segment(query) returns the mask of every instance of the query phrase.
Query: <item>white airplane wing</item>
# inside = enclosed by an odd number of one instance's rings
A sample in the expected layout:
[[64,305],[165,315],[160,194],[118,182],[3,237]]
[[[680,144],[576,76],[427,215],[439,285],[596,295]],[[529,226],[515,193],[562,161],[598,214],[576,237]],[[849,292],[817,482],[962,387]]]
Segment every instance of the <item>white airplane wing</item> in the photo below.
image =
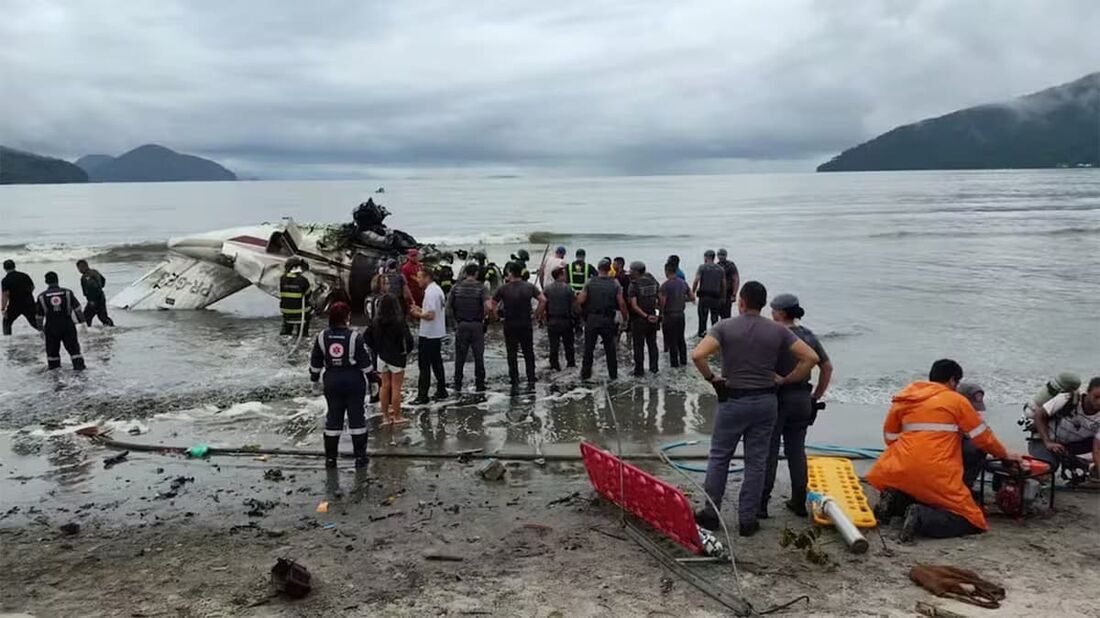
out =
[[169,253],[167,260],[109,300],[112,306],[130,310],[163,309],[201,309],[249,286],[251,282],[230,268],[180,255]]

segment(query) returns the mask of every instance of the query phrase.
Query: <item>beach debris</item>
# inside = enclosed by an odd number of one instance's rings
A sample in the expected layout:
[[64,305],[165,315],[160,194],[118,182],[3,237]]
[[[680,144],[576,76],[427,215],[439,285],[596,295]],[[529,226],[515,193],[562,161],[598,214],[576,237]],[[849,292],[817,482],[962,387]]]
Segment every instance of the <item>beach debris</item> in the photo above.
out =
[[269,469],[264,472],[263,477],[266,480],[278,482],[284,480],[285,477],[281,469],[277,468],[272,468],[274,469]]
[[949,565],[916,564],[910,569],[909,576],[912,581],[939,597],[949,598],[989,609],[997,609],[1006,596],[1004,588],[983,578],[973,571]]
[[129,454],[129,451],[122,451],[122,452],[112,456],[104,459],[104,466],[107,470],[117,464],[121,463],[126,460]]
[[578,500],[582,499],[581,494],[578,490],[564,497],[553,500],[547,504],[547,508],[553,506],[560,504],[571,504],[574,500]]
[[917,601],[915,609],[916,613],[932,618],[965,618],[964,615],[921,601]]
[[80,533],[81,528],[80,524],[74,522],[70,522],[60,526],[59,528],[62,533],[72,536]]
[[479,475],[484,479],[488,481],[497,481],[502,479],[506,473],[506,469],[500,461],[495,459],[489,459],[479,470]]
[[250,517],[263,517],[267,515],[267,512],[277,506],[277,502],[268,500],[258,500],[254,498],[250,498],[243,501],[243,505],[250,507],[246,514]]
[[207,456],[210,448],[209,445],[200,443],[187,449],[186,453],[188,457],[197,458],[203,458]]
[[329,509],[329,501],[325,500],[318,503],[315,510],[318,513],[327,513]]
[[194,477],[190,477],[178,476],[172,480],[168,491],[158,494],[157,499],[171,499],[177,497],[180,489],[187,483],[194,481]]
[[279,558],[271,570],[271,582],[277,591],[293,598],[303,598],[309,595],[312,589],[311,581],[312,577],[308,569],[302,565],[291,559]]
[[128,429],[127,433],[131,435],[142,435],[142,430],[140,426],[134,425]]
[[102,428],[96,425],[83,427],[75,431],[76,434],[86,437],[99,437],[107,434],[108,432],[103,430]]
[[424,559],[428,561],[453,562],[460,562],[464,561],[464,557],[450,554],[432,553],[428,553],[424,555]]
[[267,462],[270,458],[266,455],[260,455],[255,457],[254,456],[253,460],[263,462]]

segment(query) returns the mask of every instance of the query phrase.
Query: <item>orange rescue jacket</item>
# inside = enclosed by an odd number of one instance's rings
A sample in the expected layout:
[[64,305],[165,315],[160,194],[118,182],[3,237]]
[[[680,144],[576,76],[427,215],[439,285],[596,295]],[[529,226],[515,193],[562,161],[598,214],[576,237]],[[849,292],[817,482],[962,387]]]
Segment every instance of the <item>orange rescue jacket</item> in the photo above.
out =
[[984,515],[962,481],[963,469],[961,446],[962,435],[968,435],[976,446],[996,457],[1005,457],[1006,450],[964,396],[939,383],[918,381],[911,384],[896,395],[884,424],[884,437],[887,448],[867,475],[866,480],[879,491],[890,488],[902,491],[921,503],[958,514],[980,529],[988,529]]

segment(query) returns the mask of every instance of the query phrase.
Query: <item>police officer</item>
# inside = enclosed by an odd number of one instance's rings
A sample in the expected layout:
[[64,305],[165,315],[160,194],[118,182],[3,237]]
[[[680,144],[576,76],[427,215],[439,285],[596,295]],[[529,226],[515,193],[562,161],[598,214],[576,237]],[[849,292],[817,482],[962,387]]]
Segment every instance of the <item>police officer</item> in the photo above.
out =
[[312,307],[310,303],[311,287],[310,282],[305,274],[308,269],[308,264],[301,257],[291,257],[285,263],[285,273],[280,279],[279,286],[280,308],[283,319],[281,335],[307,335],[312,312]]
[[576,250],[576,260],[569,266],[568,283],[575,292],[580,293],[588,282],[590,280],[597,276],[597,271],[590,265],[586,263],[586,252],[584,248]]
[[81,275],[81,285],[86,301],[83,316],[88,327],[92,326],[93,318],[98,317],[104,326],[114,326],[113,320],[108,316],[105,295],[103,288],[105,284],[105,277],[95,269],[90,268],[86,260],[81,259],[76,262],[76,266]]
[[660,287],[653,275],[647,273],[645,264],[640,261],[635,261],[630,264],[629,274],[631,282],[627,295],[631,314],[631,327],[634,357],[634,376],[644,376],[644,352],[648,348],[649,368],[652,373],[658,373],[658,363],[657,333],[659,329],[660,319],[658,315],[659,293]]
[[82,355],[77,334],[77,324],[84,328],[83,316],[80,310],[80,305],[71,290],[59,287],[58,275],[52,271],[45,274],[46,291],[39,295],[37,301],[37,312],[40,318],[45,341],[48,365],[49,370],[57,369],[61,367],[60,348],[62,344],[70,356],[74,370],[81,371],[85,369],[85,362]]
[[715,263],[715,251],[707,250],[704,254],[704,263],[700,265],[696,273],[692,289],[698,300],[698,337],[703,338],[706,333],[708,315],[712,326],[720,319],[720,308],[726,293],[726,273],[721,266]]
[[328,405],[324,433],[325,464],[327,468],[335,468],[337,464],[339,440],[344,428],[345,414],[353,447],[356,468],[365,468],[368,462],[366,453],[367,433],[364,401],[367,395],[367,374],[375,372],[364,340],[359,332],[349,328],[350,307],[346,303],[336,302],[329,309],[329,327],[319,334],[315,340],[310,359],[310,377],[315,392],[322,389]]
[[484,284],[478,281],[479,269],[478,264],[470,263],[464,268],[464,278],[453,289],[448,298],[448,306],[455,322],[455,346],[454,391],[461,392],[464,373],[464,368],[469,350],[473,352],[475,371],[475,390],[483,393],[486,389],[485,379],[484,350],[485,339],[484,324],[488,302],[488,295]]
[[532,311],[532,300],[538,300],[537,316],[541,323],[544,315],[546,299],[534,284],[522,280],[522,269],[519,263],[513,261],[507,274],[508,282],[495,293],[490,305],[494,314],[499,306],[504,306],[504,333],[511,390],[513,395],[518,394],[519,385],[518,352],[522,350],[525,362],[526,376],[529,391],[533,390],[536,379],[533,344]]
[[575,315],[575,304],[576,294],[566,282],[566,266],[558,266],[551,271],[552,281],[545,288],[543,293],[546,298],[547,327],[551,368],[557,371],[561,370],[559,351],[560,347],[564,347],[567,366],[571,368],[575,367],[575,352],[573,332]]
[[592,374],[594,351],[597,339],[601,339],[605,353],[609,378],[613,380],[617,378],[617,327],[614,319],[617,311],[625,322],[628,316],[622,288],[610,274],[611,266],[610,260],[602,260],[598,266],[598,276],[586,283],[577,298],[577,303],[582,309],[585,316],[585,332],[581,374],[582,379],[590,379]]
[[726,288],[719,314],[721,319],[729,318],[732,314],[732,306],[735,301],[736,292],[740,287],[740,280],[739,271],[735,263],[728,259],[728,251],[724,248],[720,248],[717,252],[717,264],[722,267],[726,277]]

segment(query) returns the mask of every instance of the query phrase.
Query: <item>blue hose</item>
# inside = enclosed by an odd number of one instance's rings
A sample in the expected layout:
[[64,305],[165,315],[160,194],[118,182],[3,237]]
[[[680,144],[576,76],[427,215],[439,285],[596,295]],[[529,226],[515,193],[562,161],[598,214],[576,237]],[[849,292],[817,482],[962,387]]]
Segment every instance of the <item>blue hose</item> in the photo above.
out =
[[[845,456],[856,459],[877,459],[884,449],[869,447],[848,447],[833,445],[806,444],[806,451],[826,455]],[[674,449],[699,444],[704,441],[699,440],[669,442],[661,446],[659,450],[666,453]],[[690,472],[705,473],[707,469],[700,465],[681,463],[672,460],[670,455],[670,460],[673,466],[681,470]],[[743,465],[730,463],[729,472],[740,472],[744,469]]]

